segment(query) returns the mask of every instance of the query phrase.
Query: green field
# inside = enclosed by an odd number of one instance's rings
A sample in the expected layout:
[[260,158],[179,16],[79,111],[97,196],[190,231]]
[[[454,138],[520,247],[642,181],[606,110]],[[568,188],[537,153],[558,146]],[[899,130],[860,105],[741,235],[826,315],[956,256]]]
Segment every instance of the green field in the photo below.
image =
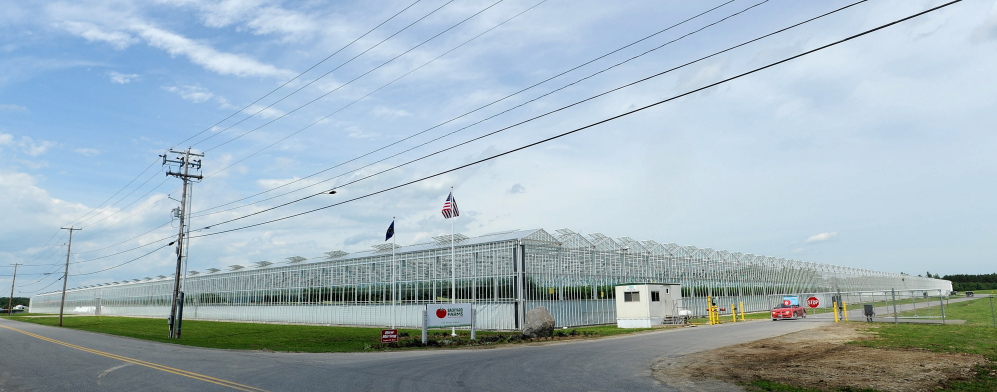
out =
[[[63,327],[167,343],[209,348],[247,350],[264,350],[286,352],[352,352],[384,349],[423,348],[421,341],[421,331],[416,329],[399,329],[400,340],[398,344],[380,344],[380,328],[239,323],[188,320],[183,322],[182,339],[168,339],[168,324],[162,319],[96,316],[74,316],[63,318]],[[520,343],[523,339],[520,332],[477,331],[477,341],[470,341],[470,331],[458,330],[458,337],[450,337],[450,330],[430,330],[429,347],[455,347]],[[636,333],[649,329],[621,329],[614,326],[589,327],[555,330],[555,339],[570,339],[600,337]],[[58,325],[58,317],[29,317],[35,314],[20,314],[10,318],[25,322],[54,326]]]

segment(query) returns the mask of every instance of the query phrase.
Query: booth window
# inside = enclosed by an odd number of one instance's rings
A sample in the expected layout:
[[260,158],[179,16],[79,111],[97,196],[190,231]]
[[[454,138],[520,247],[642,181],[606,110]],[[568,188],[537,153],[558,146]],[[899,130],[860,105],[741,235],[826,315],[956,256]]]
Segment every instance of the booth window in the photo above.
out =
[[639,292],[625,292],[624,295],[624,301],[627,302],[639,302],[640,300],[639,296]]
[[651,291],[651,301],[654,302],[660,302],[660,292],[658,291]]

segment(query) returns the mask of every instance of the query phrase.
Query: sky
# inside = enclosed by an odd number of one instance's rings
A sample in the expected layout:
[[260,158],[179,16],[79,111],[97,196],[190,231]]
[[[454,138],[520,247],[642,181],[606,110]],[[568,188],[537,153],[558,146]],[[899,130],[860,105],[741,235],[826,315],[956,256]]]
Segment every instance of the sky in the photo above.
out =
[[[562,229],[915,275],[995,273],[997,158],[997,77],[997,4],[992,0],[967,0],[799,57],[804,53],[946,3],[933,0],[870,0],[789,29],[785,28],[847,6],[852,2],[573,0],[202,1],[198,0],[0,2],[0,277],[0,288],[9,287],[17,263],[16,297],[59,290],[72,226],[69,288],[172,274],[182,182],[160,156],[189,148],[201,157],[200,181],[192,181],[188,271],[294,258],[320,259],[328,251],[361,252],[381,243],[393,219],[398,245],[425,243],[452,230],[471,237],[515,229]],[[455,221],[444,219],[440,210],[452,187],[461,214]]]

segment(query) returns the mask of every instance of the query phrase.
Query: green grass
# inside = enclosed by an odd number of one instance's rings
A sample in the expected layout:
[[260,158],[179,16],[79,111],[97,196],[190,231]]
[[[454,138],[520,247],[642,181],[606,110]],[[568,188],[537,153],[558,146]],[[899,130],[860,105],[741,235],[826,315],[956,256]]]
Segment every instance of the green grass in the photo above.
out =
[[[188,320],[183,322],[181,339],[168,339],[168,326],[163,319],[94,316],[82,317],[63,317],[63,327],[167,343],[219,349],[252,350],[265,350],[287,352],[353,352],[380,349],[421,347],[421,331],[416,329],[399,329],[400,335],[409,334],[396,345],[380,343],[380,328],[237,323]],[[520,332],[477,331],[479,342],[470,341],[470,331],[458,330],[458,337],[452,338],[449,330],[430,330],[430,341],[435,346],[457,347],[467,345],[516,343],[522,341]],[[597,326],[554,331],[559,338],[580,337],[601,337],[635,333],[649,329],[621,329],[614,326]],[[53,326],[58,325],[58,317],[41,317],[37,318],[19,318],[20,321]]]
[[[945,309],[946,318],[962,320],[966,320],[966,325],[971,325],[994,326],[994,320],[991,308],[991,302],[990,298],[980,298],[975,300],[946,304]],[[940,306],[936,305],[930,308],[919,309],[917,315],[923,315],[928,313],[940,315],[941,311]],[[899,312],[900,317],[909,317],[915,314],[911,311]],[[997,299],[993,300],[994,311],[997,312]]]
[[[747,385],[749,391],[791,392],[824,392],[824,390],[800,387],[778,383],[766,380],[756,380]],[[876,390],[870,389],[855,389],[848,387],[845,388],[832,390],[836,392],[877,392]]]

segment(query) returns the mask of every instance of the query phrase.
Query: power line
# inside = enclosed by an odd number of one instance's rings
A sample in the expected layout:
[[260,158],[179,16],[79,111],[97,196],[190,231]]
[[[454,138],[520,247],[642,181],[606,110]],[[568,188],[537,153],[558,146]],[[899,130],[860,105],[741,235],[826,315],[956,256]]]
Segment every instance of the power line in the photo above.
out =
[[[787,31],[791,29],[841,11],[869,0],[861,0],[856,2],[770,33],[714,53],[621,86],[603,92],[519,122],[434,152],[367,176],[339,185],[341,187],[365,180],[387,172],[485,138],[567,109],[609,94],[669,73],[768,37]],[[295,203],[323,194],[328,191],[323,191],[317,193],[261,210],[256,212],[217,223],[205,227],[205,229],[243,219]],[[464,129],[465,127],[430,141],[434,141]],[[539,99],[538,97],[523,104]],[[594,76],[594,74],[580,80]],[[602,70],[595,74],[606,71]],[[403,153],[413,149],[410,149],[402,152]]]
[[[284,118],[313,103],[345,87],[401,57],[468,21],[500,3],[505,0],[499,0],[487,7],[466,18],[418,44],[402,53],[348,81],[306,103],[263,124],[245,133],[220,144],[216,145],[205,150],[207,152],[222,146]],[[209,177],[217,174],[233,166],[246,160],[300,132],[305,129],[302,129],[259,150],[209,175]]]
[[[422,0],[416,0],[387,19],[341,48],[284,83],[245,107],[233,113],[215,124],[176,144],[178,145],[184,143],[212,129],[225,121],[242,112],[294,81],[347,48],[406,11],[420,2]],[[108,198],[89,211],[72,222],[71,224],[77,223],[89,216],[126,189],[137,180],[157,163],[154,161],[144,170]],[[112,206],[124,200],[129,195],[127,195],[109,206]],[[52,238],[53,238],[62,231],[56,231]],[[47,246],[51,239],[43,247]],[[90,226],[98,222],[94,222]]]
[[877,27],[790,57],[751,70],[663,100],[632,110],[532,143],[443,171],[401,184],[330,205],[254,224],[217,232],[198,235],[190,238],[199,238],[217,235],[272,223],[315,212],[355,201],[410,185],[485,162],[522,150],[529,148],[609,122],[705,90],[761,71],[866,35],[943,8],[962,1],[963,0],[955,0],[941,5]]
[[[96,211],[113,198],[126,189],[146,172],[156,164],[155,160],[154,162],[130,181],[111,196],[101,203],[79,218],[78,218],[69,224],[74,224],[78,223],[82,220],[87,216]],[[121,199],[117,202],[113,204],[116,204],[121,201]]]
[[91,275],[103,272],[117,268],[131,263],[146,257],[162,249],[172,245],[172,244],[163,245],[147,253],[127,261],[113,266],[96,271],[85,273],[80,273],[69,275],[72,276],[80,276]]
[[[301,87],[256,112],[216,133],[193,144],[198,145],[214,137],[251,118],[318,81],[329,75],[334,71],[351,62],[358,57],[379,46],[391,38],[404,31],[453,2],[455,0],[451,0],[395,33],[331,70],[307,83]],[[199,132],[196,136],[202,134],[241,112],[249,108],[266,97],[272,94],[303,75],[331,58],[345,49],[371,33],[389,21],[393,19],[420,1],[416,1],[404,9],[360,36],[314,65],[270,92],[264,96],[208,128]],[[190,137],[177,145],[181,144],[194,137]],[[236,138],[245,136],[244,134]]]
[[[285,187],[355,161],[401,143],[479,111],[536,87],[592,63],[693,20],[733,2],[731,0],[645,37],[557,74],[539,82],[433,126],[381,147],[331,167],[270,189],[237,200],[199,211],[197,216],[206,216],[205,212],[232,204]],[[544,0],[456,47],[364,96],[354,101],[350,105],[363,99],[432,62],[520,15],[542,4]],[[362,169],[441,139],[443,137],[438,137],[427,142],[359,168]],[[683,38],[735,16],[768,1],[761,2],[679,38]],[[535,99],[456,130],[460,131],[536,100]],[[317,185],[314,184],[276,196],[241,206],[237,208],[269,200]],[[346,108],[344,107],[331,114],[320,119],[292,134],[296,134],[327,119],[327,118]],[[676,39],[609,68],[620,65],[678,40]],[[543,95],[539,99],[586,79],[585,78]],[[357,170],[354,170],[320,182],[326,182]],[[442,135],[445,137],[453,134],[457,131]],[[233,208],[216,212],[231,211]],[[221,170],[228,169],[231,165]]]

